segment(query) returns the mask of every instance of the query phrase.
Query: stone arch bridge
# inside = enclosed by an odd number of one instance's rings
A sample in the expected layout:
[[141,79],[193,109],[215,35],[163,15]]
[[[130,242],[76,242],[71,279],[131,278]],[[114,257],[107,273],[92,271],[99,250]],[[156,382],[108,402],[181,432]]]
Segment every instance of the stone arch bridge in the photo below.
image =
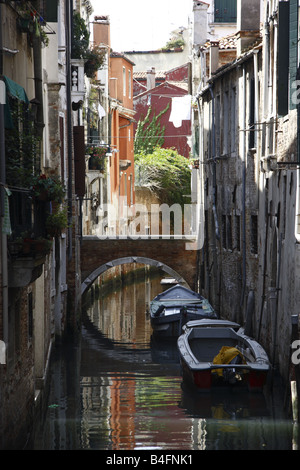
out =
[[127,263],[142,263],[151,265],[157,267],[179,281],[185,281],[192,290],[196,289],[197,265],[197,251],[195,239],[184,237],[174,237],[170,236],[166,237],[151,238],[148,236],[141,237],[134,239],[127,237],[109,238],[101,239],[96,236],[85,236],[82,238],[81,251],[81,275],[82,279],[81,290],[82,294],[86,291],[98,276],[107,270],[115,266]]

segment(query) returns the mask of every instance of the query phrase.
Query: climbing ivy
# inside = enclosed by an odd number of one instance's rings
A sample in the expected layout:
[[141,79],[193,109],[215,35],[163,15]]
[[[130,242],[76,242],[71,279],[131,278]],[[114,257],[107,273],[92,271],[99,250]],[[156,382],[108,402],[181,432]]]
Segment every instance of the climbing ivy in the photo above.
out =
[[137,155],[141,153],[147,154],[151,154],[157,146],[162,146],[164,142],[164,138],[165,126],[161,126],[160,119],[162,115],[166,113],[170,106],[170,101],[165,109],[156,115],[155,112],[152,116],[152,106],[149,107],[145,118],[139,120],[137,127],[134,144],[134,153]]

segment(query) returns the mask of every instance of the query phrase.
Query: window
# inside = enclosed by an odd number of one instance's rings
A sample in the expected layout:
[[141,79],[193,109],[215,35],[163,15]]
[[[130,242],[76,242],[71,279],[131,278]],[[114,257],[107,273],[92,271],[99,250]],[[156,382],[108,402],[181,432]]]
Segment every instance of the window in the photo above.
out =
[[222,215],[222,240],[223,248],[226,249],[227,249],[227,245],[226,230],[226,215]]
[[126,96],[126,69],[127,68],[123,67],[123,96]]
[[228,250],[232,250],[232,221],[231,215],[228,215],[227,218],[227,224],[226,228],[227,236],[227,246]]
[[[287,3],[289,3],[289,51],[286,53],[289,53],[289,72],[290,86],[291,88],[296,80],[298,57],[298,0],[291,0]],[[294,89],[292,88],[290,94],[290,109],[296,109],[296,104],[295,99],[293,99],[293,95]]]
[[255,85],[254,78],[251,78],[250,83],[250,89],[249,118],[249,148],[254,148],[256,144],[256,138],[255,140],[256,135],[255,128]]
[[219,95],[216,97],[215,112],[215,155],[212,155],[218,157],[220,156],[220,136],[221,132],[220,121],[220,95]]
[[256,254],[258,253],[258,228],[257,223],[258,225],[258,220],[257,215],[251,215],[251,222],[250,233],[251,241],[250,239],[251,245],[251,253]]
[[130,206],[134,205],[133,204],[133,176],[134,175],[130,174]]
[[288,89],[289,69],[289,2],[279,1],[278,40],[278,88],[277,92],[278,102],[278,114],[282,116],[288,114],[288,97],[289,93]]
[[214,5],[214,21],[216,22],[227,23],[233,22],[233,23],[237,21],[237,1],[235,0],[215,0]]
[[229,150],[228,146],[229,138],[228,140],[229,126],[229,118],[228,120],[229,114],[229,102],[228,91],[226,91],[224,95],[223,108],[223,155],[227,155]]
[[222,218],[222,238],[223,248],[228,250],[232,250],[233,246],[232,237],[232,219],[231,215],[223,215]]
[[236,215],[235,218],[235,238],[236,250],[239,251],[241,250],[241,246],[240,239],[241,238],[240,233],[240,215]]
[[33,332],[33,295],[31,290],[29,293],[28,291],[27,305],[28,303],[28,341],[30,341],[32,340]]
[[231,152],[235,152],[236,146],[236,89],[234,86],[231,90],[231,94],[230,113],[230,131],[231,143],[230,141]]
[[131,70],[129,70],[128,73],[128,97],[131,98],[131,91],[132,93],[131,86]]

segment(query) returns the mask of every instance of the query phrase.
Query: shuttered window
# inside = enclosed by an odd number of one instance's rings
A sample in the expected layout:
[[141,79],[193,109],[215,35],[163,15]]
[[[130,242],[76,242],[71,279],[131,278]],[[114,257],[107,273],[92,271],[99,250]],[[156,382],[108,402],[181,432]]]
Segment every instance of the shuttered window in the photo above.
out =
[[42,16],[46,22],[57,22],[58,20],[58,14],[57,16],[58,10],[58,0],[41,0],[40,5],[40,12]]
[[84,126],[74,126],[73,130],[74,140],[74,160],[75,182],[75,192],[78,197],[83,197],[85,194],[85,155],[84,132]]
[[236,22],[237,20],[237,0],[215,0],[214,5],[214,21],[217,22],[227,23],[232,22]]
[[288,94],[289,96],[288,88],[289,66],[289,29],[289,2],[283,1],[279,1],[278,40],[278,100],[278,113],[281,117],[288,113]]
[[291,90],[290,95],[290,109],[295,109],[296,105],[295,100],[292,99],[293,95],[293,91],[296,91],[293,87],[294,82],[296,81],[296,77],[298,65],[298,0],[290,0],[289,4],[290,4],[289,20],[290,24],[289,33],[289,65],[290,87]]

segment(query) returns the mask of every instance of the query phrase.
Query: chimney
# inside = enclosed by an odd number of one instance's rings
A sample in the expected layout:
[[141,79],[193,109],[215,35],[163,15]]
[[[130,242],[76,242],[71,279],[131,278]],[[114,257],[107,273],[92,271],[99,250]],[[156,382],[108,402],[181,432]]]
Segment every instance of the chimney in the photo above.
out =
[[237,0],[237,56],[240,56],[243,51],[253,43],[255,39],[259,37],[260,23],[260,0],[247,0],[247,2],[244,0]]
[[153,68],[147,70],[147,90],[149,90],[153,88],[155,88],[155,67],[151,67]]
[[210,44],[210,77],[219,67],[219,42],[217,41],[211,41]]
[[102,45],[100,44],[106,45],[110,47],[110,21],[109,16],[96,16],[94,17],[93,28],[94,44],[97,46]]
[[208,30],[208,15],[207,11],[209,6],[208,4],[197,0],[194,0],[193,5],[193,42],[194,46],[199,46],[204,45],[207,40]]

